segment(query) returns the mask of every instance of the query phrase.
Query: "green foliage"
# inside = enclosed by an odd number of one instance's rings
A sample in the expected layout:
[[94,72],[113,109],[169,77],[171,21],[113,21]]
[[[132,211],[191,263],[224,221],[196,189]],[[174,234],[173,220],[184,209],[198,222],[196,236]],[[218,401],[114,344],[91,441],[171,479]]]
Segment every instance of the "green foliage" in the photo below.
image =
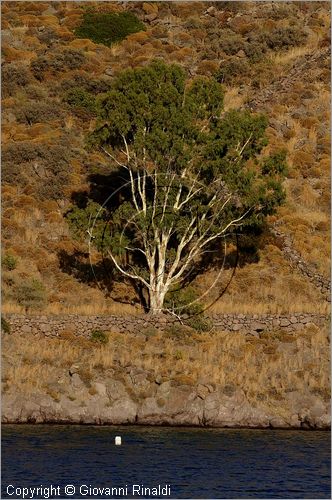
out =
[[99,13],[90,11],[83,14],[83,23],[79,27],[75,29],[75,35],[80,38],[88,38],[95,42],[109,46],[116,42],[120,41],[130,34],[145,30],[144,24],[131,12],[109,13]]
[[31,278],[32,279],[27,279],[17,284],[16,285],[14,291],[14,297],[17,303],[22,306],[26,308],[26,310],[31,309],[37,309],[41,308],[45,305],[47,297],[45,288],[43,284],[37,279]]
[[100,119],[95,132],[90,139],[91,145],[111,144],[116,148],[122,141],[122,136],[127,137],[133,150],[141,157],[143,148],[150,160],[158,165],[160,171],[166,171],[171,157],[172,161],[171,167],[177,172],[182,172],[186,165],[201,148],[203,137],[197,120],[210,119],[221,110],[223,101],[223,91],[216,81],[198,77],[187,89],[184,70],[176,65],[166,65],[160,61],[154,61],[148,67],[125,71],[114,80],[111,91],[99,98]]
[[75,239],[80,240],[88,239],[89,237],[88,231],[93,236],[94,242],[100,252],[104,250],[104,249],[109,247],[111,243],[109,233],[106,226],[106,209],[94,202],[90,201],[84,208],[74,207],[67,212],[65,216],[70,228],[72,234]]
[[82,108],[94,115],[97,112],[95,96],[90,93],[82,88],[73,88],[68,91],[64,99],[71,107],[76,108]]
[[10,271],[14,270],[17,266],[17,258],[11,254],[6,254],[2,259],[2,265],[5,270]]
[[109,339],[107,334],[102,330],[93,330],[91,333],[90,337],[93,342],[105,345],[108,343]]
[[190,326],[190,327],[199,332],[206,332],[210,331],[213,327],[213,323],[210,319],[205,317],[201,315],[199,315],[191,318],[186,321],[186,325]]
[[1,317],[1,329],[4,333],[9,334],[11,333],[10,325],[8,321],[2,316]]
[[185,314],[190,315],[200,313],[203,309],[202,304],[197,300],[198,296],[197,291],[191,286],[187,286],[189,287],[168,292],[165,298],[165,308],[172,310],[182,315]]
[[[187,82],[184,70],[176,65],[167,65],[160,61],[153,61],[149,66],[125,71],[113,80],[110,91],[98,98],[98,119],[96,128],[89,140],[90,146],[108,148],[112,162],[115,185],[122,187],[121,194],[113,199],[111,208],[104,206],[100,211],[94,201],[81,209],[73,208],[69,215],[73,230],[81,234],[90,227],[88,221],[98,213],[93,233],[96,246],[99,250],[110,248],[113,255],[121,256],[130,277],[139,275],[146,284],[158,271],[158,259],[154,260],[155,272],[151,274],[151,267],[146,256],[150,252],[159,252],[159,236],[170,234],[166,243],[163,273],[172,273],[173,265],[182,266],[195,244],[205,243],[204,250],[211,249],[208,244],[221,236],[221,227],[229,235],[243,227],[256,227],[263,223],[267,215],[273,214],[284,199],[282,184],[285,174],[285,157],[277,153],[267,158],[262,156],[263,149],[267,144],[266,130],[268,123],[266,116],[243,110],[223,111],[223,89],[215,79],[197,77]],[[190,289],[176,296],[169,293],[166,297],[166,307],[181,307],[183,313],[191,301]],[[188,236],[188,227],[193,229],[190,244],[184,244],[178,256],[179,243]],[[199,312],[199,304],[195,303],[187,312],[191,314]],[[199,267],[202,255],[200,246],[194,264]],[[143,181],[145,202],[141,195]],[[154,284],[149,289],[157,289]]]

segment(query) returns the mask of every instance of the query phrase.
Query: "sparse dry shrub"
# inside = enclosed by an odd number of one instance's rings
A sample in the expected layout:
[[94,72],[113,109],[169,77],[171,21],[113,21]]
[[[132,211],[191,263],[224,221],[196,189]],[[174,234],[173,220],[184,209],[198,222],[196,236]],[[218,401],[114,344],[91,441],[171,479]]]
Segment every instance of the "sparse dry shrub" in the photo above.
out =
[[247,34],[255,30],[257,30],[258,26],[251,20],[249,16],[245,16],[243,17],[236,17],[231,20],[229,24],[229,25],[234,32],[243,35]]
[[246,49],[246,43],[242,36],[238,34],[236,34],[230,30],[226,29],[220,31],[220,38],[219,40],[220,48],[225,54],[230,55],[234,55],[240,51]]
[[142,31],[140,32],[134,33],[128,36],[127,36],[126,40],[129,41],[140,44],[144,44],[149,38],[151,34],[147,31]]
[[51,47],[61,39],[61,37],[58,32],[54,27],[50,26],[46,26],[35,31],[35,34],[38,39],[41,43],[46,45],[47,47]]
[[43,284],[38,280],[34,278],[31,278],[20,281],[19,279],[14,280],[13,286],[12,295],[18,304],[22,306],[27,310],[32,309],[39,309],[44,307],[47,300],[47,296],[45,288]]
[[29,102],[25,105],[21,105],[15,109],[16,120],[20,123],[26,123],[30,125],[35,123],[39,123],[51,121],[60,119],[64,117],[64,112],[63,108],[58,102],[53,100],[54,101],[42,102]]
[[52,75],[55,75],[66,69],[77,69],[83,66],[86,61],[86,58],[84,54],[81,50],[69,49],[67,48],[63,50],[58,49],[54,52],[50,52],[45,56],[39,56],[34,60],[32,61],[30,66],[33,74],[37,80],[42,81],[45,77],[46,71]]
[[267,47],[273,50],[279,50],[288,49],[291,47],[296,47],[303,44],[307,38],[307,33],[301,28],[297,26],[289,26],[287,27],[279,27],[261,34],[259,37],[260,41],[266,43]]
[[219,62],[218,61],[204,60],[206,61],[201,61],[198,65],[197,69],[197,73],[203,75],[207,76],[211,76],[215,74],[219,66]]
[[294,155],[293,162],[294,165],[302,174],[311,167],[314,161],[314,159],[311,154],[308,153],[304,151],[296,151],[296,154]]
[[204,25],[202,21],[199,17],[189,17],[184,23],[183,27],[189,30],[200,30]]
[[181,45],[181,46],[185,46],[191,43],[192,43],[192,37],[189,33],[185,32],[180,32],[176,35],[176,39],[177,43]]
[[107,92],[110,88],[110,80],[104,77],[98,78],[92,78],[91,75],[83,71],[79,72],[72,73],[71,78],[63,80],[57,88],[57,92],[61,95],[76,88],[81,88],[88,92],[93,94],[97,94]]
[[201,15],[206,8],[203,2],[197,2],[191,1],[193,2],[173,2],[169,5],[171,13],[175,16],[182,18],[184,18],[197,15]]
[[226,61],[221,64],[219,69],[215,72],[215,77],[219,82],[224,83],[230,85],[235,85],[236,83],[240,83],[250,76],[251,72],[250,66],[247,61],[242,59],[233,58],[227,61]]
[[142,66],[149,63],[151,59],[149,56],[145,56],[142,55],[132,58],[131,62],[131,66],[134,68],[140,66]]
[[170,60],[172,61],[183,62],[187,59],[193,56],[194,52],[192,48],[186,47],[185,47],[178,50],[174,51],[170,54]]
[[[63,189],[68,181],[68,176],[71,171],[69,161],[72,155],[70,147],[67,141],[63,139],[56,144],[41,144],[29,142],[15,143],[10,143],[3,148],[3,169],[2,173],[4,181],[21,186],[26,186],[35,180],[36,185],[35,190],[42,198],[57,199],[63,197]],[[43,182],[39,181],[43,178]]]
[[32,80],[32,76],[25,64],[14,63],[9,64],[5,64],[2,69],[2,76],[1,80],[2,86],[2,96],[6,97],[14,95],[17,89],[25,87]]

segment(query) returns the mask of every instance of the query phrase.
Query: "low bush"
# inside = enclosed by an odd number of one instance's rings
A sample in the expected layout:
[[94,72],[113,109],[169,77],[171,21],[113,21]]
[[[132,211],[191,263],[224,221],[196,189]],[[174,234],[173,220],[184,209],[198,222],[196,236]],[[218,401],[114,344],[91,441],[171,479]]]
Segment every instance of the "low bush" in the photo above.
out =
[[64,117],[64,110],[60,107],[58,102],[52,101],[54,102],[28,102],[27,104],[21,105],[15,109],[15,114],[16,118],[19,123],[26,123],[30,125],[37,123],[41,123],[55,120],[60,119]]
[[2,265],[5,270],[10,271],[16,269],[17,265],[17,258],[11,254],[6,254],[2,259]]
[[234,58],[229,60],[222,63],[219,69],[214,76],[218,82],[233,85],[236,83],[242,83],[243,79],[251,75],[251,70],[250,66],[246,60]]
[[202,304],[197,300],[198,294],[192,286],[187,286],[189,287],[185,288],[168,292],[165,298],[164,306],[177,314],[181,315],[187,315],[196,314],[201,312],[203,308]]
[[110,81],[104,78],[95,79],[90,77],[90,75],[84,72],[80,72],[72,75],[71,79],[66,79],[62,81],[58,88],[58,93],[62,94],[71,92],[79,89],[94,95],[97,95],[101,93],[105,93],[110,90]]
[[16,91],[20,88],[25,87],[31,80],[31,75],[29,71],[25,65],[12,63],[10,64],[4,64],[1,71],[2,75],[1,76],[2,94],[3,98],[8,97],[14,95]]
[[124,39],[130,34],[145,30],[145,26],[133,13],[129,12],[112,13],[94,12],[89,11],[84,14],[82,23],[74,32],[78,38],[87,38],[95,42],[109,46]]
[[269,49],[276,50],[286,49],[304,44],[307,38],[307,33],[301,28],[294,26],[290,26],[288,27],[280,27],[276,28],[271,31],[268,31],[259,35],[259,41],[266,44]]
[[102,330],[93,330],[90,335],[90,338],[93,342],[98,343],[104,345],[108,343],[109,339],[108,340],[108,335]]
[[230,30],[222,30],[220,33],[220,47],[223,52],[228,55],[234,55],[240,51],[245,49],[246,43],[242,36],[238,34],[236,34]]
[[186,325],[190,326],[190,327],[199,332],[204,332],[211,331],[213,327],[213,324],[211,320],[201,315],[196,315],[198,316],[194,316],[186,321]]
[[157,328],[153,326],[147,326],[149,327],[145,328],[143,332],[146,337],[149,338],[157,336],[159,332]]
[[80,68],[86,61],[86,58],[84,54],[81,50],[70,49],[66,49],[61,51],[59,49],[52,53],[48,53],[47,56],[41,55],[31,62],[31,70],[36,79],[40,81],[44,80],[45,73],[48,72],[54,75],[58,74],[58,73],[68,69],[72,70]]
[[[36,183],[36,192],[43,199],[52,199],[57,200],[63,196],[63,190],[67,183],[72,169],[70,162],[73,154],[68,140],[63,139],[54,144],[33,143],[28,141],[19,143],[9,143],[4,146],[2,152],[2,159],[3,163],[2,174],[3,181],[12,184],[24,187],[28,184]],[[43,178],[43,182],[39,181]]]
[[26,310],[31,309],[37,309],[41,308],[46,305],[47,298],[46,291],[44,286],[38,279],[31,278],[15,284],[14,287],[13,294],[16,301],[19,305],[23,306]]
[[92,114],[96,114],[96,100],[94,96],[90,93],[82,88],[74,88],[69,90],[65,96],[64,101],[74,108],[82,108]]

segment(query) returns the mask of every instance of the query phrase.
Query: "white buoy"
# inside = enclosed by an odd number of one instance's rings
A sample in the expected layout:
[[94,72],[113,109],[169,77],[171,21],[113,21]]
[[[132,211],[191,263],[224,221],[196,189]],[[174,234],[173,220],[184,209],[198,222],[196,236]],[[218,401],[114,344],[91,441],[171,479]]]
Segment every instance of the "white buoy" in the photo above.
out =
[[115,445],[119,445],[118,446],[122,444],[122,441],[121,436],[116,436],[115,439]]

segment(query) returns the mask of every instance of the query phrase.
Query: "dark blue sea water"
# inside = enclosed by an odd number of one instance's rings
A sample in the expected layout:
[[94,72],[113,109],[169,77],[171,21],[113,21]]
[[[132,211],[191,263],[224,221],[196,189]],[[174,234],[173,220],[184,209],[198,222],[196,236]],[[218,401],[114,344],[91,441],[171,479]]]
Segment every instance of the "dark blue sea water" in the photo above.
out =
[[[162,497],[161,492],[168,493],[166,489],[157,492],[157,498],[330,498],[330,432],[252,430],[223,430],[180,428],[57,426],[8,425],[2,427],[2,498],[23,498],[23,492],[30,498],[64,498],[148,498],[138,487],[133,491],[133,485],[142,485],[147,488],[169,485],[170,495]],[[121,434],[123,442],[121,447],[114,445],[114,437]],[[40,492],[22,489],[41,487]],[[111,496],[105,488],[116,488]],[[72,485],[66,492],[74,495],[66,495],[65,485]],[[53,485],[53,495],[50,489]]]

